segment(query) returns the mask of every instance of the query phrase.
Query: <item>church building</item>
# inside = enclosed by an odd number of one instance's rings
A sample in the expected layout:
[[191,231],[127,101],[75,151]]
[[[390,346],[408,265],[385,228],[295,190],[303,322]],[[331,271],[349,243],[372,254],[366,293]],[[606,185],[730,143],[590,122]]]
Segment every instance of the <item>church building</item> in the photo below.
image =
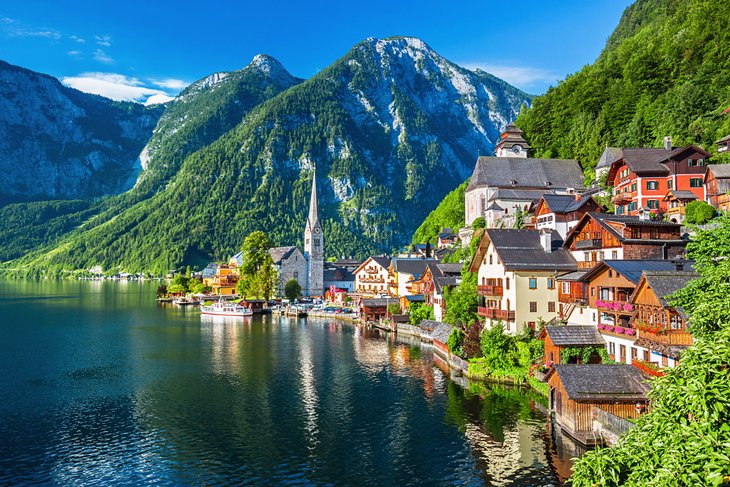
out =
[[316,184],[316,172],[313,175],[309,212],[304,234],[304,254],[308,261],[308,285],[303,291],[305,295],[312,296],[322,296],[324,293],[323,283],[324,263],[324,237],[321,224],[318,215],[318,204]]

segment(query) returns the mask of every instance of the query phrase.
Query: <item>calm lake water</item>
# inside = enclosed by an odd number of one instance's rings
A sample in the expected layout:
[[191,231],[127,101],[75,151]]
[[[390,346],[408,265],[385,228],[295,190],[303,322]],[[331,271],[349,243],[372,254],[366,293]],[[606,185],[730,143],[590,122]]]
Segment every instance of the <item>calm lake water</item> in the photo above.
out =
[[429,348],[397,341],[377,332],[334,321],[269,317],[229,321],[202,319],[197,310],[158,305],[154,301],[155,283],[0,281],[0,484],[129,485],[475,485],[556,486],[569,472],[571,457],[581,452],[549,427],[536,394],[523,390],[474,384],[463,387],[444,374]]

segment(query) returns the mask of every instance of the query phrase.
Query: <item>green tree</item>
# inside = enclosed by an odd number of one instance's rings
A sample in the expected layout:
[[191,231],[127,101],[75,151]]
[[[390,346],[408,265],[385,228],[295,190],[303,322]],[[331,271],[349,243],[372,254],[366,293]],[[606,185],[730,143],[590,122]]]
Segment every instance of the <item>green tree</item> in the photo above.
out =
[[298,281],[292,278],[288,280],[285,284],[284,289],[284,294],[286,298],[292,301],[298,298],[301,294],[301,287]]
[[397,300],[393,302],[388,304],[387,308],[388,314],[392,316],[401,314],[402,310],[400,304]]
[[472,223],[471,228],[475,231],[479,229],[483,229],[486,228],[486,222],[485,217],[481,216],[476,218],[475,219]]
[[454,327],[449,336],[447,342],[447,346],[450,352],[458,356],[463,356],[463,352],[462,347],[465,335],[463,330],[459,327]]
[[270,259],[269,250],[272,246],[271,242],[266,234],[262,231],[254,231],[246,237],[242,246],[243,262],[240,271],[242,277],[255,275],[265,263],[267,255]]
[[686,216],[685,223],[689,224],[702,225],[710,221],[715,215],[716,211],[714,207],[707,203],[699,200],[697,201],[693,201],[687,204],[685,210]]
[[245,278],[240,279],[237,285],[237,290],[239,294],[248,298],[269,300],[274,294],[276,287],[278,275],[270,255],[266,252],[261,263],[259,268],[252,274],[247,275]]
[[410,306],[410,321],[411,325],[418,326],[422,321],[427,320],[434,320],[434,310],[433,306],[429,306],[424,304],[418,303],[412,303]]
[[517,229],[522,229],[524,226],[524,217],[525,215],[523,209],[520,207],[516,209],[515,216],[514,228]]

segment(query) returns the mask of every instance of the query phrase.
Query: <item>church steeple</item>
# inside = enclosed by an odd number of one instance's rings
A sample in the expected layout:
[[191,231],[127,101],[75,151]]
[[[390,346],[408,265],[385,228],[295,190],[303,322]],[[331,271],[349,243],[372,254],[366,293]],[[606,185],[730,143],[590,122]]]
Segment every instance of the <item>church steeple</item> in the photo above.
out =
[[316,170],[313,174],[309,211],[304,234],[304,252],[308,262],[308,287],[305,293],[311,296],[319,296],[323,295],[323,291],[324,237],[321,224],[318,215],[318,201],[316,183]]

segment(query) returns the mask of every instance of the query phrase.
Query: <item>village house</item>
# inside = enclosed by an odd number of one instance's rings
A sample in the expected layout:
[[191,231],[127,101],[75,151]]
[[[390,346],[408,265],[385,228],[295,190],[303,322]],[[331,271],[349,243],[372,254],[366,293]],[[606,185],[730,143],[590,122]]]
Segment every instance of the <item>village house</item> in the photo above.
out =
[[[707,202],[720,211],[730,212],[730,164],[715,164],[707,166],[706,172],[704,180],[707,194]],[[726,139],[730,140],[730,135]]]
[[586,213],[567,236],[564,245],[570,252],[578,263],[578,268],[583,269],[591,268],[602,260],[675,259],[684,255],[684,250],[688,240],[682,237],[680,224],[639,218],[633,216],[598,213]]
[[468,245],[472,234],[471,225],[477,217],[488,217],[493,222],[492,227],[497,225],[496,220],[514,216],[517,211],[524,212],[545,193],[572,193],[582,191],[584,178],[581,168],[576,160],[528,158],[527,153],[529,146],[516,126],[508,125],[496,147],[496,157],[480,156],[477,160],[470,182],[465,192],[465,226],[459,233],[463,246]]
[[389,269],[391,262],[391,258],[384,256],[374,256],[367,259],[358,267],[352,272],[355,276],[355,292],[365,296],[387,295],[389,291]]
[[705,166],[710,153],[701,148],[692,145],[676,148],[672,147],[670,137],[665,137],[665,148],[622,148],[615,152],[616,159],[602,158],[602,164],[610,164],[607,175],[608,181],[614,188],[612,200],[617,215],[628,215],[637,216],[645,212],[662,213],[667,210],[667,202],[664,198],[668,191],[690,191],[700,200],[704,201],[705,193],[703,181],[705,172]]
[[[682,352],[694,342],[688,328],[687,318],[681,309],[674,308],[668,304],[667,297],[685,286],[689,281],[698,277],[697,273],[688,268],[669,271],[644,271],[630,299],[630,303],[635,310],[632,320],[632,326],[636,331],[636,341],[633,345],[642,351],[635,364],[641,368],[653,364],[659,367],[671,367],[675,366]],[[649,367],[650,371],[655,367]]]
[[361,299],[359,307],[359,312],[361,319],[367,322],[374,322],[386,318],[388,314],[387,308],[390,302],[398,302],[395,300],[390,300],[386,298],[372,298],[370,299]]
[[341,263],[336,262],[325,262],[323,276],[325,291],[333,287],[351,293],[355,292],[355,284],[356,278],[354,272],[359,266],[361,262],[349,263]]
[[392,258],[388,271],[389,273],[389,294],[392,296],[400,297],[419,293],[418,282],[425,270],[428,262],[437,262],[433,259],[415,258]]
[[686,212],[685,208],[688,203],[699,200],[693,191],[685,190],[669,190],[664,197],[663,200],[666,205],[666,210],[664,216],[665,219],[673,223],[684,223]]
[[[566,360],[561,354],[568,348],[600,347],[604,348],[606,343],[603,338],[593,326],[577,326],[555,325],[549,325],[542,328],[538,336],[539,339],[544,340],[544,345],[545,363],[555,364],[564,363],[582,363],[580,357],[572,356]],[[600,363],[601,359],[600,355],[593,353],[587,363]]]
[[461,281],[461,274],[462,264],[448,264],[437,262],[429,262],[422,276],[416,283],[418,289],[425,297],[425,304],[434,308],[434,314],[436,321],[442,321],[445,312],[444,291],[445,289],[457,286]]
[[237,294],[236,286],[240,278],[239,269],[235,262],[230,263],[217,266],[215,273],[210,277],[204,277],[203,280],[204,285],[210,287],[212,293],[221,296],[228,296]]
[[309,295],[308,282],[308,263],[304,253],[297,246],[287,246],[268,249],[278,276],[277,293],[280,297],[284,295],[284,287],[287,282],[292,279],[296,280],[302,288],[302,295]]
[[559,364],[552,367],[547,375],[549,390],[549,409],[561,429],[580,442],[587,445],[595,444],[597,436],[593,432],[593,418],[596,413],[604,412],[625,419],[634,419],[647,410],[648,401],[647,392],[651,388],[638,369],[629,365],[587,364]]
[[545,229],[555,230],[560,234],[561,238],[565,239],[572,228],[575,227],[584,214],[591,212],[601,213],[604,209],[591,195],[585,195],[575,194],[571,195],[543,194],[535,207],[534,216],[537,230]]
[[557,317],[558,293],[556,283],[557,275],[576,270],[576,260],[561,246],[562,242],[557,231],[516,230],[510,229],[485,229],[470,265],[470,271],[478,274],[478,315],[484,319],[487,328],[501,323],[507,333],[516,334],[526,327],[535,330],[540,321],[547,322]]
[[719,155],[720,154],[727,152],[729,147],[730,147],[730,135],[728,135],[715,142],[716,147]]
[[453,233],[451,229],[447,227],[442,230],[437,237],[437,241],[436,245],[437,249],[441,249],[445,248],[452,247],[458,243],[459,239],[458,234]]

